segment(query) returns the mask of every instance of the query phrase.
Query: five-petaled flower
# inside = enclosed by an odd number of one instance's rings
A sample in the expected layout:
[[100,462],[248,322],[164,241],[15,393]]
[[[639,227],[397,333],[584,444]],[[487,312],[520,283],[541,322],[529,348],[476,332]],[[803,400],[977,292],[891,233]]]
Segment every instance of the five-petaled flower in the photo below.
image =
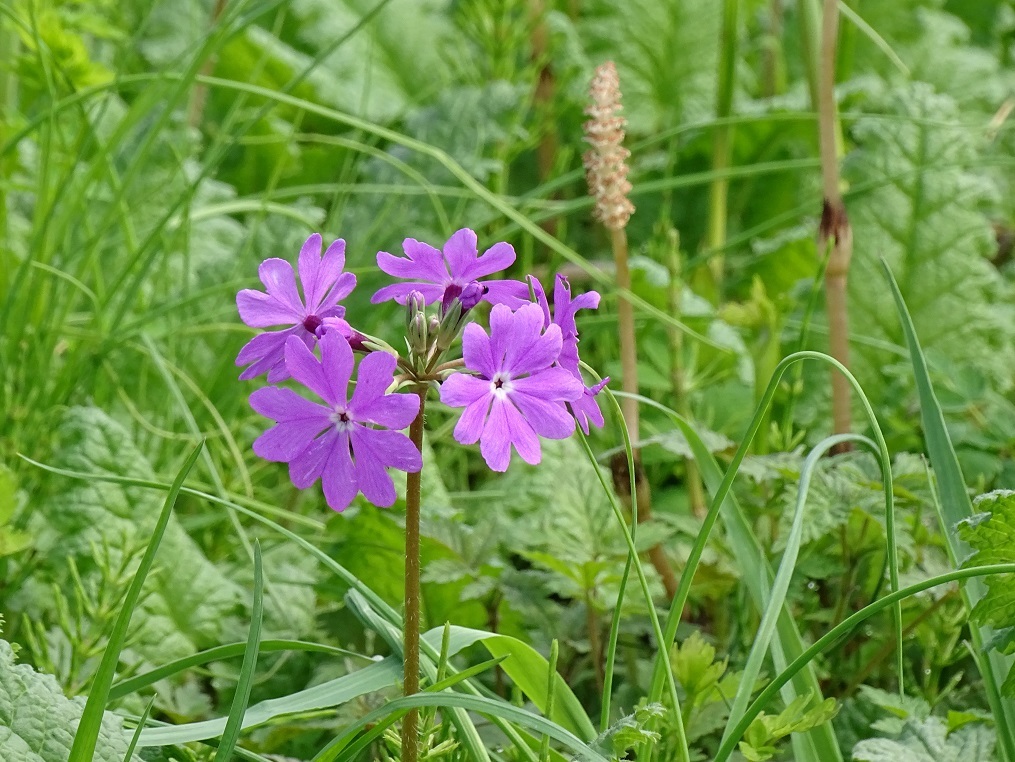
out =
[[251,406],[259,413],[277,422],[254,442],[254,452],[268,460],[289,463],[291,481],[300,489],[308,488],[320,477],[327,504],[336,511],[344,510],[359,491],[373,504],[384,508],[395,503],[396,493],[387,466],[408,472],[418,472],[422,465],[420,452],[400,429],[407,427],[419,412],[420,400],[416,394],[387,393],[396,367],[396,358],[385,352],[372,352],[361,359],[356,387],[350,400],[347,389],[353,373],[354,357],[350,345],[339,331],[327,331],[320,340],[320,362],[298,336],[290,336],[284,346],[284,362],[292,377],[318,395],[326,404],[315,403],[287,388],[269,387],[257,390],[250,397]]
[[403,241],[404,257],[398,257],[386,252],[379,252],[376,257],[379,268],[387,274],[408,281],[383,287],[374,294],[371,301],[379,303],[393,299],[403,305],[411,292],[417,291],[423,294],[427,304],[442,302],[445,311],[452,298],[460,297],[465,291],[466,298],[478,296],[491,304],[505,304],[515,309],[528,301],[528,288],[524,283],[513,280],[486,280],[481,285],[486,288],[480,293],[474,285],[478,280],[509,267],[516,258],[514,248],[505,242],[496,243],[480,256],[476,232],[466,228],[454,233],[444,245],[443,252],[411,237]]
[[322,237],[315,233],[308,238],[301,249],[298,260],[299,277],[303,288],[303,300],[298,293],[292,264],[282,259],[270,257],[259,266],[259,276],[268,293],[243,288],[237,295],[237,305],[242,320],[249,326],[257,328],[289,326],[283,330],[263,333],[255,337],[242,348],[236,359],[236,365],[249,365],[239,377],[244,380],[266,373],[270,384],[284,380],[291,376],[284,359],[284,348],[289,337],[295,336],[308,347],[313,347],[321,334],[324,321],[329,318],[341,318],[346,310],[337,303],[352,291],[356,283],[354,274],[343,272],[345,261],[345,241],[338,238],[321,257]]
[[477,374],[455,373],[445,380],[440,391],[441,401],[453,407],[466,407],[453,432],[459,443],[472,444],[479,440],[482,455],[493,471],[505,471],[510,461],[512,444],[524,461],[535,465],[541,458],[539,435],[551,439],[565,439],[573,433],[576,423],[564,404],[578,400],[583,394],[584,384],[563,367],[553,367],[560,355],[563,341],[560,327],[554,324],[544,328],[544,316],[539,305],[529,303],[512,312],[506,305],[496,305],[491,312],[489,336],[476,322],[467,325],[463,338],[464,366]]
[[589,435],[590,423],[601,428],[604,424],[604,418],[595,397],[609,381],[608,377],[593,386],[586,386],[581,374],[578,347],[578,333],[575,315],[579,309],[598,309],[600,295],[594,291],[586,292],[572,299],[570,286],[566,276],[558,274],[555,280],[552,318],[546,294],[538,280],[532,276],[528,279],[539,305],[544,313],[544,326],[557,325],[562,331],[562,348],[557,361],[558,365],[568,371],[583,384],[583,393],[580,398],[567,404],[584,434]]

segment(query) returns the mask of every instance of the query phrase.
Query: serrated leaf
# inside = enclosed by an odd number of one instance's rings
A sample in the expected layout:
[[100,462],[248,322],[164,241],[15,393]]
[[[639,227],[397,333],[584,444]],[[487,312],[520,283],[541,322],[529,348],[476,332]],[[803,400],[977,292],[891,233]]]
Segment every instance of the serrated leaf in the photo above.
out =
[[[131,624],[130,648],[153,664],[182,657],[221,642],[228,619],[238,611],[241,591],[205,555],[174,516],[168,526],[162,544],[161,560],[145,584],[146,593]],[[75,558],[83,577],[102,574],[93,561],[95,547],[105,547],[112,553],[129,553],[146,545],[159,513],[159,495],[147,490],[98,481],[76,481],[34,506],[31,523],[39,551],[46,559],[46,567],[58,581],[63,577],[68,556]],[[107,473],[154,480],[154,471],[121,425],[96,408],[71,407],[55,429],[58,443],[52,464],[77,471]]]
[[992,759],[995,742],[993,731],[983,723],[967,724],[949,734],[945,724],[939,717],[930,717],[922,721],[912,720],[907,723],[897,739],[878,738],[860,741],[853,749],[853,759],[862,762],[987,762]]
[[[66,762],[85,703],[83,698],[66,699],[54,677],[35,672],[30,666],[16,663],[11,644],[0,639],[0,759],[30,762]],[[127,753],[129,736],[123,727],[121,719],[112,713],[105,712],[93,757],[93,762],[123,762]],[[131,756],[132,761],[141,762],[137,756]]]
[[[955,363],[977,365],[993,380],[1008,382],[1015,361],[1011,291],[989,259],[997,248],[990,220],[979,210],[996,191],[985,175],[973,168],[979,151],[971,133],[940,124],[963,119],[955,101],[919,83],[896,93],[888,112],[897,118],[860,120],[852,132],[859,146],[847,159],[845,171],[852,183],[870,188],[848,203],[855,247],[849,282],[851,329],[859,335],[896,345],[905,344],[900,325],[883,307],[891,301],[891,293],[881,274],[879,257],[887,259],[909,308],[925,351],[945,356]],[[853,369],[863,383],[865,378],[882,378],[882,368],[891,357],[866,343],[857,347]]]

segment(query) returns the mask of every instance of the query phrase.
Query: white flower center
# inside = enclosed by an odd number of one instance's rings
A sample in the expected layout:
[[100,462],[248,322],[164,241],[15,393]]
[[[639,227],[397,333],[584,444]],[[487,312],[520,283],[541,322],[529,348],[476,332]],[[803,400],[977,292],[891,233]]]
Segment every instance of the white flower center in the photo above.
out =
[[491,392],[494,396],[502,399],[506,398],[513,389],[513,385],[509,374],[501,372],[494,375],[490,382],[490,388]]
[[330,418],[336,429],[340,432],[346,431],[352,428],[353,424],[348,412],[343,408],[336,408],[331,415]]

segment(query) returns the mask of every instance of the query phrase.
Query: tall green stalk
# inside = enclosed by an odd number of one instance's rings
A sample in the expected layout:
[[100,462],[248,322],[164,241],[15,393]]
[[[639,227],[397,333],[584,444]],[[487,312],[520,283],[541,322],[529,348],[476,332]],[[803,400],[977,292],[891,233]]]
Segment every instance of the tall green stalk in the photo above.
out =
[[[420,583],[420,514],[422,469],[414,473],[407,473],[405,547],[405,594],[403,635],[404,639],[403,663],[404,667],[403,692],[406,697],[419,692]],[[401,742],[401,762],[417,762],[419,753],[418,709],[412,706],[403,719]],[[422,454],[425,402],[427,386],[422,384],[415,389],[420,401],[419,411],[409,430],[410,439]]]
[[734,89],[737,57],[739,0],[724,0],[720,41],[716,98],[716,118],[718,123],[713,134],[713,158],[712,169],[716,175],[711,184],[710,190],[707,246],[712,255],[709,264],[710,276],[708,280],[709,296],[714,303],[718,304],[722,292],[724,257],[720,252],[725,246],[727,234],[728,198],[729,180],[726,173],[732,162],[733,127],[728,120],[731,114]]

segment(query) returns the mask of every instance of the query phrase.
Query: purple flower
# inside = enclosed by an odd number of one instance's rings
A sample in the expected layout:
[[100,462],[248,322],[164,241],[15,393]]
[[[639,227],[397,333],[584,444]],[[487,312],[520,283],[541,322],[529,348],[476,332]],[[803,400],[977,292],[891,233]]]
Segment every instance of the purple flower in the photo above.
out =
[[268,293],[247,289],[241,290],[237,296],[237,305],[242,321],[252,327],[289,326],[284,330],[263,333],[255,337],[242,348],[236,359],[236,365],[250,365],[240,376],[245,381],[267,372],[270,384],[290,377],[284,361],[284,349],[288,338],[295,335],[309,348],[313,347],[325,318],[342,318],[346,310],[337,303],[353,290],[357,280],[353,274],[343,272],[345,261],[345,242],[341,238],[332,243],[322,257],[322,237],[315,233],[308,238],[301,249],[298,260],[299,277],[303,288],[304,300],[298,293],[292,264],[282,259],[270,257],[259,266],[259,276]]
[[[416,290],[423,294],[428,305],[462,295],[464,290],[476,281],[506,268],[514,262],[516,256],[513,247],[504,242],[496,243],[479,257],[477,237],[475,231],[465,228],[454,233],[444,246],[443,252],[425,243],[409,237],[403,241],[404,259],[382,251],[377,254],[377,264],[384,273],[409,281],[383,287],[372,296],[371,303],[380,303],[392,299],[403,305],[409,293]],[[481,295],[482,300],[495,304],[506,304],[510,307],[517,308],[528,301],[528,288],[523,282],[510,280],[484,281],[486,292]],[[474,286],[469,297],[476,295]],[[445,294],[451,292],[452,296],[446,299]]]
[[506,305],[495,305],[491,313],[489,337],[477,323],[470,323],[464,331],[463,352],[466,367],[478,375],[452,374],[441,386],[441,400],[449,406],[466,408],[455,428],[455,438],[462,444],[472,444],[480,440],[481,452],[489,467],[495,471],[505,471],[510,461],[512,444],[526,463],[535,464],[542,458],[538,436],[554,439],[565,439],[573,433],[576,424],[564,405],[582,396],[583,385],[567,369],[552,367],[561,353],[562,339],[560,328],[555,324],[545,328],[540,306],[529,303],[513,313]]
[[592,387],[585,386],[580,369],[578,349],[578,334],[575,316],[579,309],[598,309],[600,295],[594,291],[585,292],[572,300],[570,287],[566,276],[558,274],[555,281],[554,294],[554,307],[552,319],[546,294],[536,278],[529,276],[529,280],[543,313],[545,326],[556,325],[562,330],[562,348],[556,363],[583,383],[583,395],[577,400],[568,402],[568,406],[582,431],[587,435],[591,424],[601,428],[604,424],[604,418],[595,397],[609,381],[608,377]]
[[362,359],[355,389],[350,400],[346,391],[353,372],[354,356],[347,339],[333,329],[320,338],[321,362],[297,336],[287,338],[283,359],[293,378],[321,397],[326,404],[314,403],[288,388],[268,387],[255,391],[249,399],[255,411],[277,422],[253,443],[254,452],[267,460],[289,463],[290,477],[295,486],[304,490],[320,478],[328,505],[336,511],[344,510],[359,491],[375,506],[390,507],[397,497],[387,466],[410,472],[418,472],[422,465],[421,455],[409,438],[398,430],[408,426],[419,412],[420,400],[415,394],[388,394],[397,360],[386,352],[373,352]]

